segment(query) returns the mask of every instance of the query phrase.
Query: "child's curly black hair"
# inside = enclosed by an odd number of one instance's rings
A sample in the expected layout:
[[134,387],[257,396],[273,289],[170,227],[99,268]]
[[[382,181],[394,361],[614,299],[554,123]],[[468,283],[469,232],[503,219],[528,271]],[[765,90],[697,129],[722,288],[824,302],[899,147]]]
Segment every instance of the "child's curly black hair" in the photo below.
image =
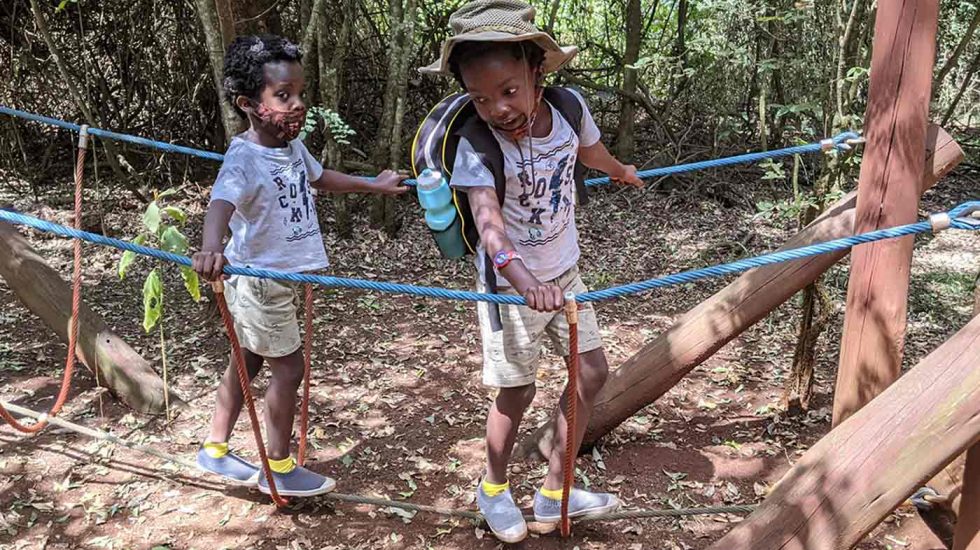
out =
[[503,52],[508,54],[517,60],[526,59],[532,70],[540,69],[544,63],[545,52],[540,46],[532,41],[504,42],[482,41],[463,41],[454,46],[449,58],[449,69],[461,87],[465,88],[465,84],[462,79],[460,67],[473,62],[493,53]]
[[244,96],[257,101],[265,84],[263,70],[264,64],[272,62],[285,61],[302,62],[302,53],[297,45],[282,37],[268,34],[237,37],[228,48],[224,60],[224,75],[223,86],[226,100],[230,102],[236,111],[243,119],[247,116],[235,103],[237,96]]

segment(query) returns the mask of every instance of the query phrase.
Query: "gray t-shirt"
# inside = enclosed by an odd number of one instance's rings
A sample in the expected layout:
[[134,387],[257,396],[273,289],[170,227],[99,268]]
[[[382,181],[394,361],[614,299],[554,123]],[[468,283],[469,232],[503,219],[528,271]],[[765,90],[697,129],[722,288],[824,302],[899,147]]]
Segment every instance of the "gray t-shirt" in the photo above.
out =
[[[590,147],[599,141],[600,133],[582,97],[573,91],[583,106],[580,135],[576,135],[571,126],[551,104],[552,130],[547,137],[531,139],[529,151],[527,137],[517,144],[493,129],[493,133],[503,151],[506,191],[502,211],[506,232],[527,267],[538,280],[545,281],[554,279],[574,266],[580,255],[575,218],[575,197],[574,168],[579,147]],[[493,175],[481,161],[470,143],[464,137],[459,143],[451,178],[450,185],[457,188],[496,187]],[[478,268],[482,274],[484,253],[481,245],[476,258]],[[498,283],[503,286],[509,285],[505,278],[498,276]]]
[[268,148],[236,136],[225,155],[223,163],[211,192],[211,201],[224,200],[236,207],[229,223],[232,236],[225,249],[225,256],[232,265],[290,272],[305,272],[327,267],[328,261],[317,217],[313,192],[309,183],[320,178],[324,170],[299,139],[292,140],[285,148]]

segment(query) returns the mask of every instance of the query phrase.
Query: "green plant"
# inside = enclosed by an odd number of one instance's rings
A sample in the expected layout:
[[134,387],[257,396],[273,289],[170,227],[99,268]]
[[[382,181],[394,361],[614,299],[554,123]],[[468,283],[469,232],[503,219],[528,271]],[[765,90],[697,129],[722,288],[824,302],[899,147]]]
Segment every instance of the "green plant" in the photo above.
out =
[[300,135],[300,139],[305,139],[307,135],[315,129],[320,119],[324,124],[324,131],[329,133],[337,143],[345,145],[350,145],[349,138],[357,133],[341,118],[337,112],[325,107],[315,106],[308,110],[305,123]]
[[[143,231],[132,240],[134,244],[153,246],[174,254],[185,255],[190,248],[186,236],[178,229],[186,223],[187,215],[183,210],[174,206],[164,205],[163,200],[175,194],[177,190],[169,189],[160,193],[154,192],[154,200],[149,203],[142,216]],[[148,274],[143,285],[143,295],[144,309],[143,324],[144,330],[148,333],[155,327],[159,328],[164,388],[164,395],[168,421],[170,417],[168,386],[168,375],[164,328],[161,320],[164,313],[164,284],[161,272],[164,267],[155,267]],[[179,265],[179,270],[187,292],[196,303],[201,298],[198,274],[189,267]],[[134,252],[126,251],[121,256],[118,267],[119,278],[123,279],[138,257]]]

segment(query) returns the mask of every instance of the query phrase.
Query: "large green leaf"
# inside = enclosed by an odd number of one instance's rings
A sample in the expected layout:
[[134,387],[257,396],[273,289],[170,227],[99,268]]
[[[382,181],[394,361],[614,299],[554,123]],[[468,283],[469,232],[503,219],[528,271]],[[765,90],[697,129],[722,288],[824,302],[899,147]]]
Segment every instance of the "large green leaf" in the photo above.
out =
[[[128,269],[135,260],[137,256],[133,251],[125,251],[120,260],[118,268],[118,272],[120,279],[124,278]],[[132,242],[139,245],[144,245],[146,240],[146,235],[140,235],[134,238]]]
[[177,254],[185,254],[189,247],[188,239],[174,226],[167,226],[160,237],[161,247],[163,250]]
[[200,301],[201,297],[199,278],[197,273],[191,268],[184,266],[180,266],[181,273],[187,290],[189,294],[195,302]]
[[161,219],[161,214],[158,202],[154,201],[147,206],[143,216],[143,221],[146,228],[154,235],[159,234],[159,231]]
[[186,221],[187,216],[185,212],[181,209],[177,207],[169,206],[162,209],[166,214],[179,223],[182,224]]
[[178,190],[174,188],[168,188],[162,192],[157,195],[156,198],[157,200],[165,198],[174,195],[178,192]]
[[155,269],[150,272],[145,281],[143,289],[144,301],[144,318],[143,325],[146,332],[151,331],[156,325],[162,316],[163,304],[163,284],[158,269]]

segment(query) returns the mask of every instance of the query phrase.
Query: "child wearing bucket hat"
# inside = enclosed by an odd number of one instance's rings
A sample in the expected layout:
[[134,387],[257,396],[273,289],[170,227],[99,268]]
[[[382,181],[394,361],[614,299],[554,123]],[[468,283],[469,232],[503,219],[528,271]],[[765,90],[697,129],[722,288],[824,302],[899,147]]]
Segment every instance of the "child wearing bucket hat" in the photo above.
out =
[[[443,42],[440,58],[420,72],[455,77],[468,94],[476,114],[455,133],[455,157],[437,168],[450,173],[450,186],[464,193],[480,240],[476,257],[479,290],[522,295],[529,306],[477,304],[483,344],[483,382],[499,390],[488,415],[486,435],[487,469],[477,489],[477,503],[490,528],[501,541],[516,542],[527,536],[527,526],[508,488],[507,467],[523,415],[535,395],[536,367],[544,340],[550,340],[558,354],[568,357],[568,325],[561,311],[565,292],[583,293],[587,290],[578,272],[579,249],[574,206],[582,200],[581,170],[576,170],[578,163],[607,173],[614,181],[642,187],[634,167],[622,164],[609,153],[582,97],[572,90],[543,87],[543,75],[563,68],[578,52],[575,46],[561,46],[550,36],[534,27],[534,8],[520,0],[478,0],[465,4],[449,18],[454,35]],[[573,449],[577,452],[597,394],[606,380],[608,368],[593,307],[585,303],[578,318],[580,379],[577,398],[579,421]],[[532,510],[537,522],[559,522],[566,427],[563,414],[557,414],[556,440],[543,486],[536,492]],[[610,512],[621,505],[614,495],[574,489],[569,496],[569,516],[579,517]],[[564,410],[566,394],[558,405]]]

